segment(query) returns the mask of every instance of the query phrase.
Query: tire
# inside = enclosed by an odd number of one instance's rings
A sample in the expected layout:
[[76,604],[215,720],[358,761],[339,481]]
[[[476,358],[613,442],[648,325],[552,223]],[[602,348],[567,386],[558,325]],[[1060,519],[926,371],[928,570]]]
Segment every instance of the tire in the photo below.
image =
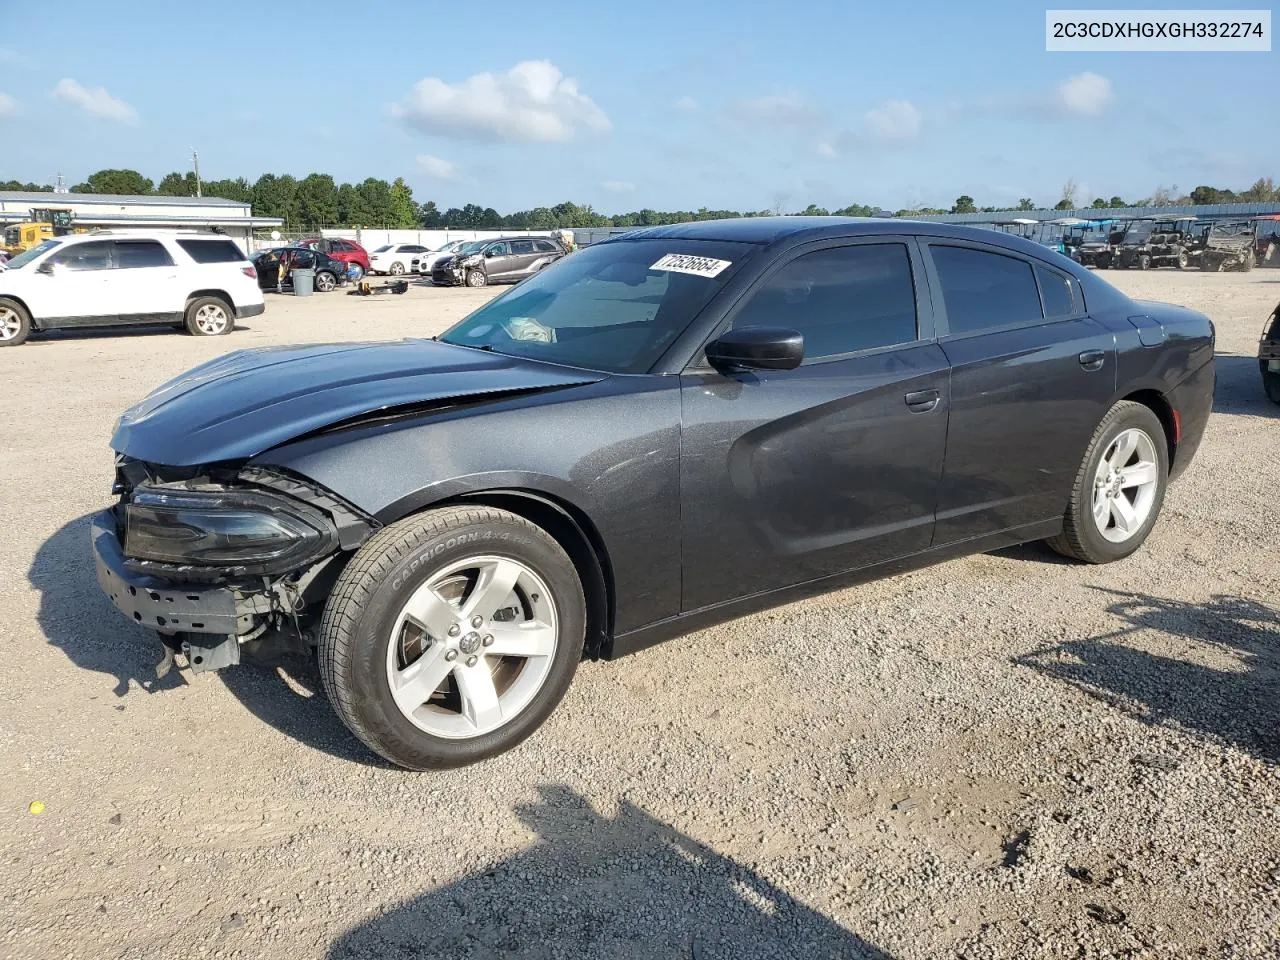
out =
[[[585,635],[585,597],[575,567],[560,545],[545,531],[515,514],[488,507],[454,506],[411,516],[380,531],[362,547],[342,572],[325,607],[320,630],[319,661],[324,686],[335,711],[356,737],[390,762],[412,770],[444,769],[476,762],[515,747],[543,723],[566,693],[582,655]],[[502,599],[478,586],[518,568],[518,578]],[[398,705],[393,685],[419,665],[418,674],[430,669],[434,681],[401,689]],[[529,642],[548,652],[529,656],[493,655],[488,651],[510,643],[522,651]],[[487,618],[455,620],[460,606],[477,602]],[[434,621],[429,633],[406,620],[408,607],[419,606],[423,622]],[[485,719],[475,704],[498,703]],[[526,629],[506,625],[518,621],[539,626]]]
[[1150,268],[1151,262],[1150,256],[1144,255],[1138,258],[1138,267],[1142,270],[1146,270]]
[[194,336],[207,336],[228,335],[234,328],[234,313],[231,307],[223,300],[213,297],[201,297],[193,300],[188,304],[184,318],[184,324],[188,332]]
[[487,286],[487,275],[483,270],[477,269],[472,269],[467,272],[465,279],[465,286],[476,288]]
[[318,271],[315,278],[315,289],[319,292],[327,293],[335,289],[338,285],[337,277],[331,272],[326,270]]
[[365,276],[366,272],[365,268],[358,263],[349,263],[348,273],[353,266],[355,270],[355,275],[351,278],[353,282],[357,282]]
[[1260,359],[1259,364],[1265,394],[1273,403],[1280,404],[1280,373],[1274,372],[1268,369],[1267,361]]
[[390,275],[395,276],[401,276],[405,274],[406,269],[403,263],[396,261],[391,264],[389,271]]
[[1186,269],[1189,263],[1189,257],[1186,251],[1184,250],[1178,253],[1175,264],[1178,270]]
[[[1109,410],[1095,431],[1072,486],[1062,533],[1046,541],[1051,548],[1063,555],[1091,564],[1107,563],[1127,557],[1142,546],[1159,516],[1168,480],[1169,455],[1167,438],[1162,424],[1150,408],[1132,401],[1120,401]],[[1150,486],[1121,487],[1125,476],[1151,476]],[[1131,457],[1126,457],[1119,443],[1123,437],[1136,439]],[[1121,497],[1129,504],[1127,513],[1117,503]],[[1125,530],[1119,523],[1123,515],[1132,528]],[[1120,466],[1120,478],[1106,482],[1117,474],[1112,465]]]
[[10,299],[0,298],[0,347],[8,347],[21,345],[27,340],[31,332],[32,326],[31,318],[27,310],[18,302]]

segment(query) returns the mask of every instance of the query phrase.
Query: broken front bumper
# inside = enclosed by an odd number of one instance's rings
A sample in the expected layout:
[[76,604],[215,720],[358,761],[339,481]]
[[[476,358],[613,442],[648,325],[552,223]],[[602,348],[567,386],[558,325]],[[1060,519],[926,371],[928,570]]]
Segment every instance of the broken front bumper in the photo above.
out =
[[263,594],[245,594],[229,587],[167,581],[127,570],[111,511],[106,509],[93,517],[91,532],[97,579],[101,588],[122,613],[139,624],[168,637],[183,636],[180,645],[170,641],[165,645],[181,648],[195,673],[239,663],[240,638],[251,631],[258,616],[271,610],[271,598]]

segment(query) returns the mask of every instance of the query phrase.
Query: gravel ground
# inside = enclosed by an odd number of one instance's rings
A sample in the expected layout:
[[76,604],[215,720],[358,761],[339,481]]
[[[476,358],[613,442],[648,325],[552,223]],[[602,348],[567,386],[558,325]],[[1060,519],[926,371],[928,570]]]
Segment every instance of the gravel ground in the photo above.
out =
[[584,664],[565,702],[540,733],[516,751],[473,769],[410,775],[377,762],[335,721],[308,660],[154,680],[158,646],[99,596],[89,559],[85,516],[109,501],[111,425],[120,411],[163,380],[226,349],[301,341],[381,339],[436,333],[489,292],[414,288],[405,297],[278,299],[230,339],[197,339],[166,332],[48,337],[0,355],[6,389],[0,455],[11,517],[0,543],[0,650],[0,956],[28,958],[257,957],[1273,957],[1280,953],[1280,483],[1280,409],[1263,400],[1253,354],[1264,318],[1280,297],[1280,270],[1218,275],[1167,271],[1110,274],[1126,292],[1204,309],[1219,328],[1219,386],[1209,434],[1144,550],[1104,569],[1066,563],[1037,545],[983,555],[766,612],[608,664]]

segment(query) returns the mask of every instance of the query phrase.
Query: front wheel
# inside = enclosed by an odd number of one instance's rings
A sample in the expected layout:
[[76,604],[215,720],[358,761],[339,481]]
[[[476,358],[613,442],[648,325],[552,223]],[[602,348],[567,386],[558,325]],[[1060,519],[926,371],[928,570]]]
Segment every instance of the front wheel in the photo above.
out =
[[1280,404],[1280,372],[1270,370],[1267,360],[1259,359],[1259,365],[1265,393],[1273,403]]
[[0,298],[0,347],[21,345],[29,337],[32,325],[30,315],[22,305],[16,301]]
[[1161,422],[1147,406],[1131,401],[1120,401],[1110,409],[1097,428],[1076,477],[1065,514],[1063,533],[1047,541],[1056,552],[1095,565],[1121,559],[1136,551],[1147,538],[1160,512],[1168,479],[1169,456],[1166,438]]
[[1185,269],[1189,263],[1189,257],[1187,251],[1182,251],[1178,253],[1176,260],[1176,265],[1177,269]]
[[467,272],[465,282],[468,287],[484,287],[487,283],[487,276],[483,270],[477,269],[472,269]]
[[325,609],[320,632],[319,660],[325,688],[338,715],[357,737],[378,754],[403,767],[420,771],[470,764],[514,747],[540,726],[566,693],[582,654],[585,634],[585,598],[575,567],[560,545],[544,530],[514,514],[493,508],[457,506],[430,511],[386,527],[364,545],[339,577]]
[[185,315],[185,326],[188,332],[195,336],[212,336],[229,334],[235,325],[230,307],[224,301],[211,297],[203,297],[192,301],[188,306]]
[[1138,266],[1140,270],[1146,270],[1150,268],[1151,262],[1151,257],[1144,255],[1138,259]]

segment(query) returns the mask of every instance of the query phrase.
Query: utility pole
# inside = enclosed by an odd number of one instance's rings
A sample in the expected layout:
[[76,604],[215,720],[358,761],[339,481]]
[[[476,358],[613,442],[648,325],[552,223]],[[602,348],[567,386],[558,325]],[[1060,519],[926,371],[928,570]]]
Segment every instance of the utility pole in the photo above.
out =
[[198,153],[193,146],[192,151],[192,160],[196,185],[196,197],[199,198],[202,196],[202,188],[199,167]]

